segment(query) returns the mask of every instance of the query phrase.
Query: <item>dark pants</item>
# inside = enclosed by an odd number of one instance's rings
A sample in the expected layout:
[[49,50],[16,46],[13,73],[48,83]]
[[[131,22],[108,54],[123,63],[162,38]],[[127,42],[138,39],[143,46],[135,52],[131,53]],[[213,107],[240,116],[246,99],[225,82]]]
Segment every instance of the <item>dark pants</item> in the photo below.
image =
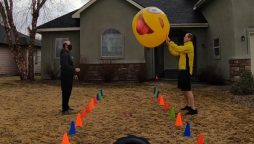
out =
[[61,77],[61,82],[62,98],[62,110],[63,112],[69,109],[69,105],[68,105],[70,97],[72,91],[73,81],[73,76],[71,75],[66,75],[62,74]]

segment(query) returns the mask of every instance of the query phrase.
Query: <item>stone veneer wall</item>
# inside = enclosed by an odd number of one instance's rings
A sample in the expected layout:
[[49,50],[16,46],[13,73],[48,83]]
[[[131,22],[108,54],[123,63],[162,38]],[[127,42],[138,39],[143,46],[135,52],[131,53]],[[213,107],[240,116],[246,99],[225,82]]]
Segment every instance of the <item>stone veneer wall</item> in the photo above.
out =
[[238,79],[240,77],[241,73],[245,72],[246,71],[251,71],[251,60],[249,59],[231,59],[229,60],[230,70],[230,78],[234,80],[234,79]]
[[111,73],[113,76],[113,81],[134,81],[138,80],[138,74],[142,73],[143,72],[145,76],[146,71],[145,67],[145,63],[136,63],[134,64],[82,64],[80,65],[81,71],[80,76],[80,80],[85,81],[100,81],[104,80],[104,75],[106,74],[110,75]]

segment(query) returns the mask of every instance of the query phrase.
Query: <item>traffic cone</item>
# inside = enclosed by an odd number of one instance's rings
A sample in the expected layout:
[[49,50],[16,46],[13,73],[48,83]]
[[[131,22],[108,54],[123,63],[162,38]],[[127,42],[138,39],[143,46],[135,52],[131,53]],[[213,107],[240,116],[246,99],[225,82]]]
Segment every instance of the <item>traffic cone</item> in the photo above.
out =
[[97,98],[99,101],[102,100],[102,97],[100,93],[98,93],[97,96]]
[[94,104],[97,105],[98,103],[97,99],[98,98],[94,97]]
[[103,97],[104,95],[103,90],[101,88],[100,91],[99,91],[101,96]]
[[153,94],[155,94],[157,87],[154,87],[153,90]]
[[156,74],[155,80],[159,80],[159,78]]
[[158,103],[160,106],[164,106],[164,98],[161,96],[159,96],[158,99]]
[[71,124],[69,132],[70,135],[72,135],[76,134],[76,130],[74,121],[72,121]]
[[81,115],[79,112],[76,119],[76,127],[83,127]]
[[156,88],[154,95],[155,98],[158,98],[159,94],[159,90]]
[[171,119],[175,119],[176,115],[174,108],[175,107],[171,107],[168,113],[170,118]]
[[94,100],[93,99],[91,100],[89,105],[90,105],[91,110],[94,109]]
[[85,118],[86,117],[86,113],[84,109],[82,109],[81,116],[81,118]]
[[64,133],[63,139],[61,144],[70,144],[70,143],[67,133]]
[[191,135],[190,124],[191,123],[187,122],[186,127],[184,133],[184,137],[190,137]]
[[86,108],[86,113],[91,113],[91,109],[89,105],[87,105]]
[[169,102],[165,100],[164,105],[164,109],[167,113],[169,111],[170,107],[170,103]]
[[197,144],[203,144],[204,140],[204,136],[203,132],[201,132],[198,139]]
[[179,127],[183,126],[182,118],[181,113],[178,113],[175,125]]

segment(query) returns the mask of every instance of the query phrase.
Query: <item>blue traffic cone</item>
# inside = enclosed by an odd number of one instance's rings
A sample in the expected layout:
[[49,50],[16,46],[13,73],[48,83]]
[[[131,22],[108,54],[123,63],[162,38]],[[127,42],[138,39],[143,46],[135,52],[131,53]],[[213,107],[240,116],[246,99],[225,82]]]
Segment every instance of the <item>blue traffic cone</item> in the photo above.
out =
[[184,133],[184,137],[190,137],[191,135],[190,124],[191,123],[187,122],[186,127]]
[[69,129],[69,134],[72,135],[76,134],[76,130],[74,121],[72,121],[71,124],[70,131]]

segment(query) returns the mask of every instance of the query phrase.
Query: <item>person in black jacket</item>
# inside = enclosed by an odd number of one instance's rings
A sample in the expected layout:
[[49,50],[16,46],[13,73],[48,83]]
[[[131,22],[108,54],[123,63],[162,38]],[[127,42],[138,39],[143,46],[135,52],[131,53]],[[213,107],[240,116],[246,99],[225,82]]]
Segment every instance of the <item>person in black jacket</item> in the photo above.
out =
[[69,107],[69,101],[72,89],[73,83],[73,79],[74,75],[77,77],[75,74],[76,73],[77,73],[81,70],[78,68],[74,68],[73,62],[71,57],[70,52],[72,50],[72,46],[70,41],[64,41],[63,45],[63,49],[61,51],[60,56],[61,74],[61,81],[62,99],[62,112],[64,115],[67,114],[71,114],[71,112],[73,109]]

